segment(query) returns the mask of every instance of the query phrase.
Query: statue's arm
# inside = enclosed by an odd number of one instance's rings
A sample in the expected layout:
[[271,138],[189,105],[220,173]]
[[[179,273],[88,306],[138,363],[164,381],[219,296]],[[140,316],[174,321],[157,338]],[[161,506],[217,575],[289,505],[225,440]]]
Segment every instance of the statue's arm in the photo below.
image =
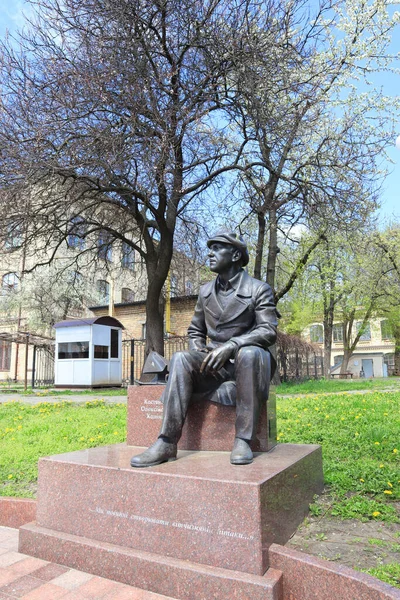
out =
[[241,335],[232,337],[230,341],[234,342],[238,348],[243,346],[254,345],[264,348],[268,348],[276,343],[278,321],[277,312],[273,294],[271,287],[267,283],[262,283],[257,289],[255,295],[255,322],[250,331]]
[[207,331],[206,327],[204,310],[201,296],[199,295],[196,305],[194,314],[191,322],[188,329],[189,343],[189,349],[191,350],[206,351],[206,345]]

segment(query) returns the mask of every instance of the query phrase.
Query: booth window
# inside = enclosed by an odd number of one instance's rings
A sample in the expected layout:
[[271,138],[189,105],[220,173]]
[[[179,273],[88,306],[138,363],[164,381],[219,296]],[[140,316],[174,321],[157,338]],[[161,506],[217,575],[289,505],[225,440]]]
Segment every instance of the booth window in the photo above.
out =
[[110,345],[111,351],[110,358],[119,358],[119,333],[117,329],[111,329],[110,332]]
[[64,342],[58,344],[58,359],[85,359],[89,358],[89,341],[84,341],[82,342]]
[[94,358],[97,359],[108,359],[109,357],[109,348],[108,346],[98,345],[94,345]]
[[0,371],[9,371],[11,363],[11,347],[12,345],[10,341],[4,340],[0,340]]

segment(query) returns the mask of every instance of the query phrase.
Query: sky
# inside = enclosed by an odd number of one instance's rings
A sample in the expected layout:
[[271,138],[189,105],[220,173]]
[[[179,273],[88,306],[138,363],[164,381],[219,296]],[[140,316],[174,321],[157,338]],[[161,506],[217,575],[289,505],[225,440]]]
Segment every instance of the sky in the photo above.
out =
[[[400,150],[395,147],[396,137],[394,137],[392,147],[388,149],[388,153],[390,160],[384,162],[389,172],[384,182],[380,200],[381,207],[378,213],[379,224],[383,225],[386,221],[396,218],[400,219]],[[17,28],[23,25],[24,19],[24,12],[28,8],[24,0],[0,0],[0,38],[5,35],[6,29],[12,33]],[[377,75],[376,81],[382,88],[385,95],[389,96],[400,95],[400,75],[396,75],[392,73],[383,72]],[[400,24],[394,32],[390,51],[394,54],[400,55]],[[400,115],[397,135],[400,135]],[[400,68],[400,57],[398,64]]]

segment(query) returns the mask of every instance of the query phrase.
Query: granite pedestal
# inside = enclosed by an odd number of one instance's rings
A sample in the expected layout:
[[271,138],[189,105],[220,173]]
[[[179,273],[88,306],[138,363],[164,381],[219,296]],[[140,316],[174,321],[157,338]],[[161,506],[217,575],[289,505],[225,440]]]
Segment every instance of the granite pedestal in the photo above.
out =
[[21,552],[98,574],[99,565],[104,576],[152,591],[187,600],[199,597],[199,586],[208,592],[202,598],[219,598],[246,597],[278,600],[281,582],[278,572],[268,568],[268,549],[272,543],[285,543],[305,516],[314,494],[322,490],[321,450],[318,446],[281,444],[268,453],[256,453],[253,465],[230,466],[228,452],[180,451],[177,461],[145,469],[130,469],[129,464],[130,457],[143,449],[119,444],[40,459],[37,516],[37,523],[21,527],[20,547]]
[[[193,401],[189,407],[179,444],[181,450],[231,451],[235,434],[235,426],[236,410],[234,406],[225,406],[211,401]],[[160,400],[165,386],[161,385],[149,385],[145,386],[128,386],[127,443],[131,445],[144,446],[149,446],[157,439],[162,420],[163,406]],[[271,386],[269,398],[261,408],[256,438],[252,444],[252,448],[254,452],[268,451],[276,445],[276,401],[275,386]]]

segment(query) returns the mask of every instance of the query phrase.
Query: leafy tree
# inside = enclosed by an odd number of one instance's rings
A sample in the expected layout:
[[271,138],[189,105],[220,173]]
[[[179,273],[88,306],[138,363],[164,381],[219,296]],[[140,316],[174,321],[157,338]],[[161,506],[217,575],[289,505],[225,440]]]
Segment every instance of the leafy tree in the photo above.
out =
[[[86,254],[95,248],[100,235],[107,248],[120,240],[135,249],[145,262],[148,282],[147,297],[147,348],[163,353],[163,310],[159,299],[171,263],[175,225],[190,203],[212,183],[216,176],[237,166],[242,150],[238,143],[229,145],[221,134],[216,115],[222,109],[217,87],[231,65],[223,52],[240,30],[245,6],[226,0],[82,0],[32,0],[34,14],[28,27],[13,40],[7,40],[0,46],[0,72],[3,93],[0,120],[0,186],[3,191],[0,201],[0,229],[5,231],[10,223],[24,220],[29,248],[40,257],[39,263],[51,262],[76,226],[77,217],[85,224]],[[218,52],[212,52],[218,38]]]
[[[268,243],[265,278],[274,288],[280,240],[293,225],[303,223],[315,229],[321,221],[337,228],[364,222],[367,216],[376,206],[378,185],[382,175],[377,166],[379,157],[393,140],[396,102],[385,97],[368,82],[369,75],[380,68],[390,68],[391,58],[388,53],[391,32],[399,19],[398,12],[390,16],[388,6],[379,0],[368,2],[322,1],[310,6],[300,1],[281,3],[278,12],[274,14],[272,29],[266,34],[261,11],[257,29],[252,21],[248,29],[247,59],[236,64],[235,80],[237,95],[231,111],[239,132],[247,142],[246,151],[256,165],[240,173],[241,185],[238,193],[245,191],[250,213],[256,218],[258,230],[254,274],[259,278],[263,276],[264,245]],[[356,80],[362,80],[366,92],[355,86]],[[312,254],[305,252],[304,261]]]

